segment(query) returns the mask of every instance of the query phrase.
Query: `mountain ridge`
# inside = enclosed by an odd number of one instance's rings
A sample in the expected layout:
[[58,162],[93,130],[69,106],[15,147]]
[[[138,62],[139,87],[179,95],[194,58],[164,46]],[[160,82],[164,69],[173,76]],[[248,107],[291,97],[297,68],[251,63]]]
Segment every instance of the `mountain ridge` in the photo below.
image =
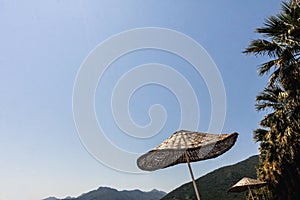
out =
[[[256,167],[259,162],[258,154],[241,161],[234,164],[225,166],[212,171],[201,177],[196,180],[199,191],[200,192],[201,200],[226,200],[224,199],[238,200],[245,199],[245,193],[228,193],[227,190],[234,184],[239,180],[244,177],[256,178]],[[61,199],[53,197],[49,197],[42,200],[107,200],[107,196],[111,200],[182,200],[182,199],[189,200],[196,200],[196,198],[192,182],[188,182],[180,186],[167,194],[165,192],[154,189],[150,191],[146,192],[138,189],[132,190],[118,190],[113,188],[102,186],[94,190],[84,193],[77,197],[68,197]]]
[[77,197],[67,197],[63,198],[49,197],[41,200],[102,200],[107,199],[108,195],[110,200],[140,200],[140,199],[147,200],[158,200],[162,198],[162,197],[167,194],[163,191],[160,191],[156,189],[154,189],[150,191],[142,191],[138,189],[130,190],[120,190],[120,191],[116,189],[104,186],[100,186],[100,187],[94,190],[92,190],[88,192],[83,193]]
[[[259,163],[259,159],[258,155],[254,155],[244,160],[231,165],[225,166],[212,171],[201,177],[196,180],[197,186],[201,196],[201,200],[223,200],[227,199],[234,200],[238,200],[245,199],[245,193],[228,193],[227,191],[231,186],[244,177],[257,178],[256,171],[256,167]],[[192,182],[189,182],[182,185],[165,195],[161,200],[178,200],[182,199],[189,200],[196,200],[196,197]]]

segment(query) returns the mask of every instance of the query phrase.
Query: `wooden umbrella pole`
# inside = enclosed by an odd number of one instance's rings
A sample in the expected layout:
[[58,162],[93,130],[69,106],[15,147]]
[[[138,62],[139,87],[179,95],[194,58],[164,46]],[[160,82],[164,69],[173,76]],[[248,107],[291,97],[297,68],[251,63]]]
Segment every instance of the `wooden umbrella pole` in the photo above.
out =
[[200,200],[200,196],[198,190],[194,177],[190,163],[189,158],[186,151],[185,150],[185,155],[187,162],[190,173],[192,178],[194,189],[196,193],[197,199]]
[[252,198],[254,200],[254,198],[251,191],[250,187],[248,186],[249,191],[250,195]]

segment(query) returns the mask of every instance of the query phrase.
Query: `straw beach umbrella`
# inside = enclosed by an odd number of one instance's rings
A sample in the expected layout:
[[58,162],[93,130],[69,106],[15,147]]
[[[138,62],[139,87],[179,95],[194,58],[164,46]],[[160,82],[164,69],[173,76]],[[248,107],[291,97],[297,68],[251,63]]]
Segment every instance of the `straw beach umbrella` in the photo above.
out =
[[246,177],[244,177],[235,184],[230,188],[229,187],[228,192],[242,192],[248,190],[251,196],[253,200],[254,198],[252,194],[251,189],[252,188],[259,188],[264,186],[268,184],[267,183],[259,180]]
[[176,132],[172,135],[166,140],[157,147],[138,158],[137,164],[140,169],[148,171],[152,171],[168,167],[173,166],[180,163],[187,163],[189,168],[197,198],[199,200],[200,200],[200,197],[194,177],[190,163],[193,162],[214,158],[222,154],[231,148],[234,144],[237,138],[238,133],[226,134],[212,134],[182,130]]

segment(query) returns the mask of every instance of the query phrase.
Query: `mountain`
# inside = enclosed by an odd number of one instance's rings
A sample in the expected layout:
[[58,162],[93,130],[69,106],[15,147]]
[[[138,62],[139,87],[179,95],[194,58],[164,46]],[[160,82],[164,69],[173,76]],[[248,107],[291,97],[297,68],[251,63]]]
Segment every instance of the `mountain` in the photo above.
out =
[[[227,191],[231,186],[244,177],[256,178],[256,167],[259,162],[257,155],[249,158],[236,164],[220,168],[203,176],[196,180],[200,194],[202,200],[245,200],[245,193],[228,193]],[[145,192],[138,190],[133,190],[129,191],[127,190],[119,191],[115,189],[106,187],[100,187],[97,189],[81,195],[75,198],[69,197],[62,200],[158,200],[196,200],[196,198],[192,182],[190,182],[183,185],[178,188],[167,194],[164,192],[156,190],[153,190],[149,192]],[[61,200],[54,197],[50,197],[43,200]]]
[[[155,190],[155,189],[149,192],[145,192],[138,190],[132,190],[128,191],[128,190],[119,191],[115,189],[107,187],[99,187],[98,189],[85,193],[76,198],[68,197],[61,200],[157,200],[161,199],[166,193],[161,191]],[[58,199],[54,197],[50,197],[43,200],[60,200],[62,199]]]
[[89,192],[71,200],[120,200],[158,200],[162,198],[166,193],[157,190],[153,190],[149,192],[144,192],[139,190],[135,190],[127,191],[128,190],[118,191],[118,190],[106,187],[101,187],[96,190]]
[[[245,199],[245,193],[228,193],[227,191],[231,186],[244,177],[256,178],[256,167],[259,163],[259,159],[257,155],[256,155],[236,164],[220,168],[199,178],[196,181],[200,194],[201,200],[240,200]],[[161,200],[183,200],[181,199],[190,200],[196,200],[196,197],[192,182],[183,185],[164,196]]]
[[42,200],[60,200],[55,197],[49,197]]

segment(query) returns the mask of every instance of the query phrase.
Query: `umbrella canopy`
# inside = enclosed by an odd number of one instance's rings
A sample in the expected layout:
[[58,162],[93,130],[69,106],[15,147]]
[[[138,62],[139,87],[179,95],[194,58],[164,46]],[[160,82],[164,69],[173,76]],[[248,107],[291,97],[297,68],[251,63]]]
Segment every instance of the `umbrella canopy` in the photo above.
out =
[[247,190],[251,188],[259,188],[264,186],[268,184],[267,183],[259,180],[246,177],[244,177],[231,187],[228,191],[229,192],[242,192]]
[[231,148],[234,144],[237,138],[238,133],[226,134],[212,134],[182,130],[176,132],[161,144],[152,150],[138,158],[137,163],[138,167],[143,170],[149,171],[153,171],[159,169],[165,168],[171,166],[181,163],[194,162],[207,159],[216,157],[222,154]]
[[190,162],[194,162],[207,159],[216,157],[222,154],[231,148],[234,144],[237,138],[238,133],[226,134],[212,134],[182,130],[176,132],[161,144],[152,150],[138,158],[137,163],[138,167],[143,170],[149,171],[153,171],[159,169],[164,168],[175,165],[181,163],[187,163],[188,165],[197,198],[199,200],[200,200],[200,195],[195,181]]

